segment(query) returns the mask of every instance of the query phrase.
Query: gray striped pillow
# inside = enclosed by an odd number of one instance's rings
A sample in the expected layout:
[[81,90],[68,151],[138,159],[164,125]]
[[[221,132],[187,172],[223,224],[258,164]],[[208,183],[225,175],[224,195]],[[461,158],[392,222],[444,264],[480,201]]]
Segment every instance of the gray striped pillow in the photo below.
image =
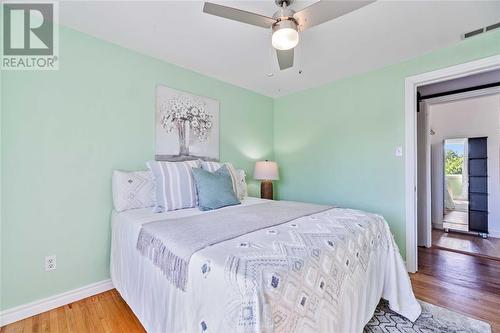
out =
[[236,195],[240,200],[244,199],[244,194],[238,183],[239,183],[239,178],[237,170],[236,170],[232,164],[232,163],[227,162],[223,163],[208,161],[201,161],[201,167],[205,170],[213,173],[214,172],[224,165],[226,166],[228,170],[231,177],[233,188],[234,191]]
[[222,165],[222,163],[209,161],[201,161],[201,168],[212,173],[218,170]]
[[197,159],[192,161],[177,162],[151,161],[147,163],[148,167],[152,172],[155,186],[156,204],[154,208],[154,212],[159,212],[170,211],[185,208],[195,207],[197,203],[197,198],[194,180],[192,174],[192,167],[198,168],[200,165]]

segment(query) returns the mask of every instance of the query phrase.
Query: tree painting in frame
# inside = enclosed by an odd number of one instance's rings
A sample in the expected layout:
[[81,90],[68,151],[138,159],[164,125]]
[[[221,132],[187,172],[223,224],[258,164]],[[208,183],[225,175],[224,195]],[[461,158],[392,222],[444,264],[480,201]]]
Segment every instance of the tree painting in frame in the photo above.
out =
[[156,145],[156,160],[163,160],[176,161],[189,160],[199,158],[205,160],[219,160],[219,101],[166,87],[159,84],[156,88],[156,113],[155,117]]

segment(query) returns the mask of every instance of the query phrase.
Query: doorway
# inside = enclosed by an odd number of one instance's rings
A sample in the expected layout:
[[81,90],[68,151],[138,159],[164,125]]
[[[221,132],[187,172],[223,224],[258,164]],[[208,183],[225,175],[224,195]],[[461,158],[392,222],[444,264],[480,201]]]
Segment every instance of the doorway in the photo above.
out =
[[[500,69],[500,56],[493,56],[491,57],[458,65],[443,69],[406,78],[405,83],[405,148],[406,152],[405,159],[405,186],[406,218],[406,265],[409,272],[417,272],[417,246],[418,242],[417,237],[419,236],[417,218],[417,194],[417,162],[418,158],[417,153],[417,96],[417,88],[427,85],[489,72]],[[426,236],[427,240],[431,238],[430,229]],[[462,94],[471,94],[467,90]]]
[[[427,247],[436,246],[451,250],[464,250],[463,242],[470,241],[479,246],[473,253],[479,252],[490,253],[481,248],[481,241],[473,241],[478,237],[499,236],[494,232],[500,229],[500,210],[496,202],[500,201],[500,87],[497,91],[477,91],[475,96],[448,95],[448,99],[426,100],[420,111],[419,117],[427,117],[426,124],[429,130],[427,140],[419,140],[418,144],[428,141],[427,148],[419,147],[419,155],[426,149],[430,149],[430,159],[419,158],[417,164],[419,185],[423,182],[431,182],[430,190],[426,190],[424,186],[418,186],[419,200],[430,198],[431,204],[425,208],[430,210],[431,221],[429,222],[422,218],[422,210],[418,210],[418,224],[428,224],[418,229],[430,230],[432,238],[431,244],[422,244],[419,237],[419,245]],[[426,163],[430,164],[430,174],[419,171],[429,169]],[[418,130],[423,136],[425,131]],[[426,181],[425,177],[430,177],[430,181]],[[421,206],[420,200],[416,205]]]

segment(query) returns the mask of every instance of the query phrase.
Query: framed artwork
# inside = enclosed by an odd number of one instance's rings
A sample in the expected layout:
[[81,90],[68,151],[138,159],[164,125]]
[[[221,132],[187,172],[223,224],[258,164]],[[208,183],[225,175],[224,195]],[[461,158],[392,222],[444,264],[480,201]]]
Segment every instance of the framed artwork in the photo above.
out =
[[164,160],[175,161],[190,160],[198,158],[205,160],[219,160],[219,101],[170,88],[159,84],[156,88],[156,100],[155,131],[156,143],[155,156],[156,160]]

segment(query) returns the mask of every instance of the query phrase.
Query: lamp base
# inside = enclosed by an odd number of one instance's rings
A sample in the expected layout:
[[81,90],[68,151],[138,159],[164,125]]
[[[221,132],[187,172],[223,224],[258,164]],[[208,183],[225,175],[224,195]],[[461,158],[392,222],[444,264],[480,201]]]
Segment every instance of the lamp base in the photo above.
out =
[[272,181],[262,181],[261,184],[261,197],[262,199],[266,199],[273,200],[273,185]]

